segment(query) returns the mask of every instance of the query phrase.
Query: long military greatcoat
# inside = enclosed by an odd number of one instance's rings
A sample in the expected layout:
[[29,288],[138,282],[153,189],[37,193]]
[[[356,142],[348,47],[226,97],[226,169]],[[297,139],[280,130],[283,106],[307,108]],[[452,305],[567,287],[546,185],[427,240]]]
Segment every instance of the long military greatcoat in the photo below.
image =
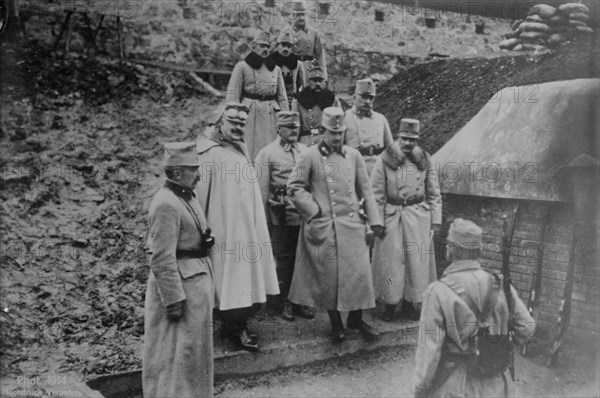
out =
[[[390,127],[388,122],[384,115],[374,111],[369,115],[364,114],[354,106],[345,112],[345,123],[348,127],[344,134],[343,143],[356,149],[371,147],[381,150],[392,144],[393,140]],[[370,175],[378,157],[377,155],[363,155]]]
[[[274,140],[277,135],[277,119],[276,115],[279,110],[289,110],[289,105],[281,70],[272,60],[265,61],[253,51],[245,60],[236,64],[232,72],[229,82],[226,97],[226,102],[240,102],[250,107],[250,111],[245,126],[245,139],[251,158],[254,159],[258,151]],[[267,100],[252,98],[247,95],[273,98]]]
[[369,249],[365,240],[365,222],[359,215],[359,199],[365,198],[367,216],[371,225],[381,225],[379,214],[373,196],[365,164],[361,156],[355,149],[344,146],[340,153],[331,150],[323,141],[321,144],[310,147],[301,155],[297,165],[288,182],[288,194],[303,218],[296,257],[295,270],[289,297],[291,302],[331,310],[347,311],[371,308],[375,306],[369,255]]
[[[409,158],[400,151],[398,143],[394,143],[377,159],[371,178],[371,182],[376,200],[385,222],[386,234],[383,239],[376,238],[373,253],[373,275],[375,286],[376,298],[387,304],[398,304],[402,298],[415,303],[422,303],[422,296],[429,283],[436,280],[435,256],[430,224],[440,224],[442,215],[441,195],[436,171],[428,154],[418,147],[413,150],[414,157]],[[423,199],[420,203],[407,206],[402,205],[404,199]]]
[[[313,66],[318,65],[323,69],[326,81],[328,77],[325,50],[319,32],[314,29],[307,27],[301,29],[295,26],[293,26],[283,30],[283,32],[288,32],[292,35],[293,45],[292,52],[303,60],[304,60],[306,71],[310,71]],[[311,60],[305,60],[308,58],[314,58]]]
[[[176,250],[197,250],[201,234],[192,215],[184,203],[186,200],[198,216],[202,228],[206,230],[206,219],[196,199],[190,196],[184,200],[186,190],[173,183],[173,190],[163,187],[156,193],[150,206],[148,219],[150,228],[148,246],[151,252],[150,261],[151,272],[148,280],[145,301],[145,329],[142,368],[143,390],[144,397],[213,397],[213,343],[212,322],[213,294],[211,263],[208,258],[176,259]],[[185,299],[182,319],[171,321],[166,318],[166,306]],[[191,196],[191,190],[186,191]]]
[[[515,395],[514,386],[508,370],[495,376],[483,377],[467,372],[468,359],[449,361],[448,353],[459,354],[468,352],[469,344],[476,332],[477,319],[464,301],[443,282],[438,281],[431,284],[425,293],[420,320],[419,340],[416,354],[415,373],[415,392],[417,397],[427,396],[432,397],[510,397]],[[472,299],[479,311],[483,311],[483,304],[491,289],[490,279],[491,275],[482,269],[477,261],[462,260],[452,263],[445,271],[443,276],[451,276],[453,281],[461,286]],[[535,323],[524,304],[518,297],[516,290],[511,287],[512,294],[515,300],[513,322],[517,338],[524,339],[532,336],[535,329]],[[509,315],[506,297],[501,289],[495,306],[487,320],[488,324],[495,325],[489,329],[498,334],[507,334]]]
[[266,295],[277,295],[279,291],[274,259],[255,167],[247,157],[247,150],[243,144],[234,145],[223,139],[219,131],[212,131],[209,138],[201,134],[198,140],[197,146],[201,167],[201,177],[196,190],[199,202],[205,210],[209,224],[215,237],[215,246],[210,255],[214,268],[214,278],[216,298],[216,308],[223,310],[249,307],[253,304],[266,302]]

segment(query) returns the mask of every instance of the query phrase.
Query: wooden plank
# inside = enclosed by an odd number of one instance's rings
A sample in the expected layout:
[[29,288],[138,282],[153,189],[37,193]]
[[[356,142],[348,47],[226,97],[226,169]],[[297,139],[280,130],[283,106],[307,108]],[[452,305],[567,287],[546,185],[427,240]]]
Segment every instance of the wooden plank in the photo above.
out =
[[142,65],[161,68],[166,69],[188,73],[193,72],[197,74],[211,74],[221,76],[230,76],[232,71],[226,70],[217,70],[202,68],[192,67],[194,66],[181,65],[159,61],[154,61],[135,59],[127,59],[128,62],[130,62]]
[[218,97],[222,97],[223,96],[221,92],[217,90],[208,83],[202,79],[193,72],[189,72],[189,75],[198,83],[208,92],[213,95]]

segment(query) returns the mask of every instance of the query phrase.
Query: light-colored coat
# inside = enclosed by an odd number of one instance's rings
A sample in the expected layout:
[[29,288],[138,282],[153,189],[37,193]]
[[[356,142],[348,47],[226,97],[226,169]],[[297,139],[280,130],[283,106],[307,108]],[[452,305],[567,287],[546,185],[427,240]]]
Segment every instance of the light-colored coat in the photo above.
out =
[[[211,264],[208,258],[176,259],[176,250],[188,250],[197,249],[201,234],[191,214],[180,198],[167,188],[161,188],[154,197],[150,206],[148,219],[150,228],[148,246],[151,252],[150,265],[151,270],[147,286],[145,302],[145,329],[142,367],[143,391],[144,397],[213,397],[213,342],[212,321],[213,293]],[[182,319],[171,321],[166,318],[166,306],[185,299]],[[206,228],[206,220],[197,200],[193,199],[188,202],[198,215],[203,228]]]
[[[277,112],[280,110],[289,111],[289,105],[281,70],[277,65],[271,72],[263,63],[257,70],[253,68],[245,61],[236,63],[229,81],[226,97],[226,102],[239,102],[247,105],[250,109],[245,128],[245,139],[251,158],[254,159],[258,151],[274,140],[277,135]],[[277,96],[274,100],[265,101],[244,97],[244,93],[266,96]]]
[[[316,104],[309,108],[305,108],[297,100],[293,102],[292,111],[295,111],[299,113],[300,123],[301,124],[300,131],[301,136],[300,141],[307,146],[312,146],[319,143],[322,139],[322,134],[318,132],[318,127],[321,125],[323,109],[317,104]],[[339,108],[341,107],[337,98],[336,97],[330,107],[335,107]]]
[[331,151],[322,143],[308,148],[301,156],[288,182],[288,194],[303,218],[296,257],[295,269],[289,299],[295,303],[331,310],[347,311],[371,308],[375,306],[369,255],[369,251],[365,238],[366,225],[359,215],[359,200],[364,197],[367,216],[371,225],[381,224],[380,218],[373,196],[364,160],[355,149],[344,146],[342,150],[343,154]]
[[300,215],[289,198],[285,197],[285,219],[280,219],[277,211],[271,208],[268,200],[275,200],[273,193],[276,188],[281,188],[286,189],[286,185],[290,175],[301,153],[307,149],[307,147],[299,143],[295,146],[287,145],[285,147],[281,145],[281,138],[277,137],[275,141],[264,148],[258,153],[255,162],[259,172],[259,182],[262,199],[266,212],[268,221],[274,225],[300,225],[301,221]]
[[[414,303],[422,303],[422,295],[429,284],[437,278],[436,274],[434,248],[431,231],[431,224],[440,224],[442,216],[441,196],[437,174],[428,154],[418,147],[413,150],[414,160],[409,159],[399,150],[398,143],[393,143],[377,160],[371,178],[375,198],[382,216],[385,220],[386,235],[382,240],[376,237],[373,254],[373,274],[377,299],[389,304],[397,304],[403,298]],[[403,199],[424,198],[421,203],[408,206],[400,205]]]
[[[428,286],[422,308],[418,345],[416,354],[415,373],[415,396],[445,397],[510,397],[515,395],[514,386],[508,370],[495,376],[483,377],[467,372],[468,362],[467,358],[463,361],[447,361],[447,353],[468,353],[469,342],[477,332],[477,319],[464,301],[443,282],[437,281]],[[444,271],[444,276],[451,274],[454,281],[460,285],[473,300],[478,309],[482,311],[484,301],[490,291],[489,279],[491,275],[482,269],[477,261],[462,260],[453,263]],[[518,338],[525,339],[532,336],[535,329],[535,324],[523,302],[519,299],[516,290],[511,287],[515,303],[512,321]],[[497,326],[490,329],[500,334],[507,334],[509,314],[505,295],[501,289],[496,305],[486,322]]]
[[[370,116],[364,115],[355,106],[345,111],[345,123],[348,128],[344,134],[343,143],[356,149],[372,146],[379,149],[385,148],[392,144],[393,140],[389,124],[385,116],[377,112],[372,111]],[[378,156],[364,155],[363,157],[367,165],[369,175],[371,174]]]
[[215,246],[210,255],[214,268],[214,278],[216,298],[216,308],[223,310],[249,307],[253,304],[266,302],[266,295],[277,295],[279,291],[274,259],[255,167],[245,155],[226,141],[219,140],[222,136],[219,132],[213,131],[209,138],[203,135],[199,137],[197,146],[201,167],[201,177],[196,190],[198,199],[205,211],[215,239]]

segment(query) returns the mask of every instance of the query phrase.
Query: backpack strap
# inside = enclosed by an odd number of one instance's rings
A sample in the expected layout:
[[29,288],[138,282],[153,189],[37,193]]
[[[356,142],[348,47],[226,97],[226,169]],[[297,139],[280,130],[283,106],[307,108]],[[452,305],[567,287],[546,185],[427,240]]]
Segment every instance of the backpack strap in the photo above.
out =
[[439,280],[445,284],[459,296],[475,315],[480,325],[484,325],[487,319],[495,307],[501,287],[501,280],[498,275],[491,273],[488,286],[492,284],[490,291],[485,299],[483,307],[483,312],[479,310],[477,306],[461,285],[456,282],[448,275]]

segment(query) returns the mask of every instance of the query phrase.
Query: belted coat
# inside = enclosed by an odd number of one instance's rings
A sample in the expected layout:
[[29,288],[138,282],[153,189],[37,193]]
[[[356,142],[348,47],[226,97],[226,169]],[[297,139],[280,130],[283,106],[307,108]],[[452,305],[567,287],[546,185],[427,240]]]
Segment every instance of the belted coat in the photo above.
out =
[[266,295],[277,295],[279,291],[274,259],[255,167],[248,157],[247,150],[243,143],[233,144],[223,139],[219,131],[214,130],[209,133],[209,137],[202,135],[198,138],[197,149],[201,165],[201,177],[196,189],[199,202],[205,210],[207,218],[215,238],[215,245],[210,254],[214,269],[216,308],[226,310],[249,307],[256,303],[266,303]]
[[[414,383],[416,397],[510,397],[515,396],[514,386],[508,370],[496,375],[484,377],[468,371],[469,357],[455,355],[468,353],[471,349],[469,343],[477,332],[477,319],[464,300],[442,281],[436,281],[430,285],[425,292],[420,321],[419,339],[416,353]],[[461,260],[452,263],[444,272],[443,277],[448,276],[466,292],[480,311],[483,311],[484,303],[492,287],[490,280],[493,276],[483,270],[477,261]],[[521,341],[533,336],[535,324],[525,305],[519,298],[515,289],[511,287],[514,306],[512,321],[517,339]],[[488,329],[496,335],[506,334],[508,329],[509,315],[507,299],[501,287],[497,300],[486,321],[493,326]]]
[[[142,367],[143,397],[213,397],[213,343],[212,320],[213,297],[212,270],[210,258],[176,258],[177,250],[196,250],[200,241],[201,233],[190,211],[184,204],[185,200],[197,215],[203,230],[207,228],[206,219],[196,199],[191,196],[191,190],[187,190],[189,200],[176,195],[174,191],[186,191],[172,182],[173,190],[166,187],[160,188],[152,200],[148,214],[149,228],[148,247],[150,251],[150,270],[145,299],[145,317]],[[184,300],[183,317],[176,321],[167,320],[166,306]]]
[[302,216],[302,222],[296,257],[295,269],[289,299],[294,303],[332,310],[347,311],[371,308],[375,306],[368,246],[365,239],[366,229],[365,221],[359,214],[359,201],[364,198],[366,214],[371,225],[381,225],[380,218],[372,192],[365,163],[360,154],[353,148],[343,146],[340,152],[333,151],[323,141],[318,145],[312,146],[302,153],[295,169],[290,176],[287,188],[289,197]]
[[[373,253],[373,269],[376,297],[385,303],[397,305],[402,298],[417,303],[422,302],[422,296],[429,283],[437,279],[433,241],[431,231],[431,224],[441,224],[442,212],[441,195],[436,171],[430,160],[429,155],[417,146],[410,157],[401,152],[397,142],[387,148],[377,160],[371,178],[371,182],[380,213],[385,222],[386,234],[383,239],[376,238]],[[405,200],[420,202],[405,206]]]
[[[226,95],[226,101],[242,103],[250,108],[245,127],[245,139],[251,159],[255,157],[258,151],[273,141],[277,135],[277,112],[281,110],[289,111],[289,104],[281,69],[272,60],[264,61],[253,51],[245,60],[237,63],[232,72],[229,82]],[[250,98],[254,96],[263,98]]]

